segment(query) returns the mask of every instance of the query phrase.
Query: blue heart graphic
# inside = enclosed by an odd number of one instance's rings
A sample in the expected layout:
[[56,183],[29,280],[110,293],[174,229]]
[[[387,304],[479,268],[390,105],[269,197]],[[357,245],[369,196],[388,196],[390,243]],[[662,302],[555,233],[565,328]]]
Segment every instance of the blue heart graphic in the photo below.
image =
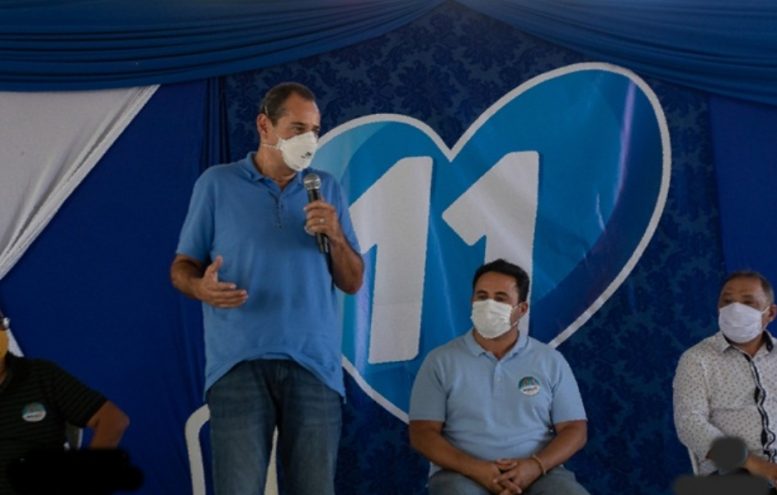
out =
[[469,330],[471,279],[476,267],[498,255],[523,265],[532,275],[529,328],[532,336],[556,346],[579,329],[622,283],[642,254],[658,223],[668,192],[671,160],[667,124],[657,98],[645,82],[628,70],[605,64],[592,63],[567,66],[541,75],[514,89],[489,108],[450,149],[427,125],[402,115],[371,115],[343,124],[323,137],[313,165],[338,177],[347,193],[366,264],[364,287],[356,297],[343,299],[343,364],[363,390],[390,412],[406,422],[410,391],[417,368],[430,350]]

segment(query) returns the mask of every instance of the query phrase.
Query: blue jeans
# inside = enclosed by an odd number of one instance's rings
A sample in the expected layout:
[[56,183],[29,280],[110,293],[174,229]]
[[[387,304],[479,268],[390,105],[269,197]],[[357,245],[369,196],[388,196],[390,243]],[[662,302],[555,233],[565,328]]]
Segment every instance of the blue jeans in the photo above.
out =
[[[526,495],[589,495],[585,488],[577,482],[573,473],[562,466],[558,466],[539,478],[522,493]],[[486,488],[467,477],[456,472],[442,470],[434,474],[429,480],[429,495],[488,495],[491,493]]]
[[311,373],[292,360],[257,360],[238,364],[212,386],[208,391],[207,400],[211,416],[210,425],[215,495],[259,495],[264,493],[266,474],[272,447],[273,430],[278,427],[278,447],[277,461],[283,472],[284,493],[288,495],[334,495],[334,479],[337,453],[342,421],[341,395],[326,386]]

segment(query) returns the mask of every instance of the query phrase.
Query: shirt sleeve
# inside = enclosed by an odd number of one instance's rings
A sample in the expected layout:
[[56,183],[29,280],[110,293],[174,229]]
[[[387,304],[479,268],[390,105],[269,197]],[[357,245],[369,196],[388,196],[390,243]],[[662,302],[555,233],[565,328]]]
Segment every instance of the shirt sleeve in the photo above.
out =
[[554,387],[550,413],[552,423],[555,424],[567,421],[582,420],[587,419],[582,399],[577,382],[571,368],[565,358],[558,352],[559,364],[559,370],[558,379]]
[[41,362],[45,375],[49,377],[48,398],[57,408],[60,413],[69,423],[83,428],[97,411],[107,400],[102,394],[86,386],[70,374],[55,364],[43,361]]
[[699,356],[686,352],[680,358],[673,382],[673,404],[675,425],[680,441],[693,452],[698,459],[705,459],[715,439],[725,435],[722,431],[709,422],[709,403],[704,366]]
[[409,420],[424,420],[445,422],[446,417],[446,407],[447,397],[438,364],[434,358],[434,354],[430,354],[424,361],[416,376],[411,394],[409,413]]
[[214,232],[214,197],[212,173],[210,168],[195,183],[190,201],[189,208],[182,227],[176,252],[196,259],[204,263],[209,260]]

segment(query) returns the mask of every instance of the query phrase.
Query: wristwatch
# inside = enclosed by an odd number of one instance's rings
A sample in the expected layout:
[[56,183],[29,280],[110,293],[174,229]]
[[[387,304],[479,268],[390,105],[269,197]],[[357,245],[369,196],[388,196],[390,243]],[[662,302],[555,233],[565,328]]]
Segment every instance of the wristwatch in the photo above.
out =
[[9,330],[10,328],[10,318],[3,316],[0,320],[0,327],[4,330]]

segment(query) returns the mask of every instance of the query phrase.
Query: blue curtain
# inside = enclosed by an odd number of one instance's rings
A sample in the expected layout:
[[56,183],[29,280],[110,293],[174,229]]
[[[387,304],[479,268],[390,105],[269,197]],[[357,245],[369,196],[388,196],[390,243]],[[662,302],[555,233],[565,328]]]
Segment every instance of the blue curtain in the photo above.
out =
[[[280,64],[373,38],[411,22],[441,4],[444,0],[273,0],[269,1],[167,0],[143,3],[142,9],[132,0],[29,2],[25,0],[0,4],[0,90],[51,90],[120,87],[201,79]],[[457,0],[461,4],[544,39],[595,58],[626,66],[640,73],[704,91],[775,105],[777,100],[777,4],[770,0],[673,0],[669,1],[615,0],[583,0],[572,2],[561,0]]]
[[776,105],[777,100],[777,3],[770,0],[748,0],[737,2],[726,0],[586,0],[573,2],[559,0],[458,0],[471,8],[506,22],[522,31],[595,58],[627,67],[641,74],[662,79],[677,84],[713,93]]
[[194,80],[277,64],[359,42],[393,30],[419,17],[443,1],[389,0],[274,0],[266,1],[244,0],[223,1],[219,0],[166,0],[138,3],[132,0],[30,2],[23,0],[0,4],[0,89],[22,91],[39,90],[92,89],[111,87],[123,87]]
[[774,255],[774,250],[777,245],[777,231],[773,228],[774,214],[777,210],[777,198],[775,191],[777,144],[774,138],[777,133],[777,108],[743,102],[720,97],[711,97],[710,102],[711,129],[714,137],[714,155],[718,192],[718,202],[721,214],[721,226],[726,266],[729,271],[748,268],[760,271],[773,282],[777,282],[777,260]]

